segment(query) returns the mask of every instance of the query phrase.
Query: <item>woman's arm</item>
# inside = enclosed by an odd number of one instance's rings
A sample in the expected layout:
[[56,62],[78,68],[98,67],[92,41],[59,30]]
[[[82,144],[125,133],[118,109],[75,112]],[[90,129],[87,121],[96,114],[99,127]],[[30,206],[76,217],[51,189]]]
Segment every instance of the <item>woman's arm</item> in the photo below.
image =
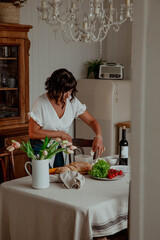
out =
[[30,118],[29,123],[29,137],[32,139],[45,139],[46,136],[54,138],[59,137],[63,140],[67,140],[71,142],[72,142],[72,139],[70,135],[62,131],[51,131],[42,129],[32,118]]
[[94,139],[92,148],[94,152],[98,150],[98,156],[99,156],[105,151],[105,147],[103,145],[103,140],[101,132],[101,129],[99,124],[95,118],[86,111],[84,111],[84,113],[80,115],[79,114],[79,118],[83,121],[90,127],[91,127],[95,134],[96,135]]

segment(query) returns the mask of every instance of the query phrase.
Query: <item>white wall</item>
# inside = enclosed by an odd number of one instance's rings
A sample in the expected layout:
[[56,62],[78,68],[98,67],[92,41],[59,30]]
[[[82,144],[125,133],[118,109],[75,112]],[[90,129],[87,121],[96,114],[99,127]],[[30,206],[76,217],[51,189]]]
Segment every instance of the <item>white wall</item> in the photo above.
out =
[[105,60],[105,40],[103,46],[103,53],[101,57],[100,52],[99,43],[95,44],[89,45],[82,43],[65,43],[63,39],[62,40],[62,35],[60,30],[57,32],[56,37],[51,27],[44,22],[38,19],[38,12],[37,8],[38,4],[40,5],[41,0],[29,0],[24,7],[21,8],[20,15],[20,24],[28,24],[33,26],[33,29],[30,30],[29,37],[31,41],[30,58],[30,108],[38,96],[44,92],[44,83],[47,77],[55,70],[62,67],[66,68],[72,72],[77,79],[85,78],[87,70],[84,63],[92,59],[99,58],[103,57]]
[[159,107],[160,99],[160,78],[159,74],[160,68],[160,29],[158,25],[160,21],[160,0],[135,0],[135,21],[133,24],[133,57],[132,61],[133,81],[133,93],[132,118],[132,169],[131,192],[131,233],[130,240],[159,240],[160,238],[160,174],[159,172],[160,166],[160,105]]
[[[124,65],[124,78],[126,79],[130,79],[131,72],[130,74],[131,66],[131,59],[132,39],[132,22],[129,21],[131,20],[128,20],[120,26],[120,30],[117,32],[115,32],[112,28],[109,32],[107,37],[106,46],[106,58],[108,62],[115,62]],[[113,1],[115,7],[118,9],[121,3],[124,3],[124,0],[123,0]]]
[[[99,44],[93,44],[89,45],[82,43],[65,43],[60,30],[56,33],[56,38],[51,26],[50,28],[45,22],[38,19],[38,13],[37,6],[40,5],[41,0],[28,0],[25,6],[21,8],[20,13],[20,24],[28,24],[33,26],[33,29],[30,30],[29,37],[31,41],[30,58],[30,107],[32,107],[33,103],[38,96],[44,92],[44,84],[45,80],[52,72],[58,68],[65,67],[73,73],[77,79],[84,78],[86,77],[86,72],[87,70],[84,64],[87,61],[97,58],[101,58],[106,59],[110,61],[118,62],[125,65],[125,78],[130,78],[131,47],[131,25],[129,22],[122,25],[120,30],[117,34],[111,30],[106,38],[103,42],[103,48],[102,55],[100,55],[100,51]],[[83,3],[88,5],[88,0]]]

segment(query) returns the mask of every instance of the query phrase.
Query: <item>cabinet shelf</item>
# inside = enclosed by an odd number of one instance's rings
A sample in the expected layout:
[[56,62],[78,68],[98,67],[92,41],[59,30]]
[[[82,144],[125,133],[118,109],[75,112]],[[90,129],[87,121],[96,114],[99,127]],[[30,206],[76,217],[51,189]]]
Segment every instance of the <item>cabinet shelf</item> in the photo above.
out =
[[7,91],[10,90],[8,91],[13,90],[17,90],[19,88],[14,88],[2,87],[4,88],[0,88],[0,91]]
[[15,57],[0,57],[0,60],[17,60],[17,58]]

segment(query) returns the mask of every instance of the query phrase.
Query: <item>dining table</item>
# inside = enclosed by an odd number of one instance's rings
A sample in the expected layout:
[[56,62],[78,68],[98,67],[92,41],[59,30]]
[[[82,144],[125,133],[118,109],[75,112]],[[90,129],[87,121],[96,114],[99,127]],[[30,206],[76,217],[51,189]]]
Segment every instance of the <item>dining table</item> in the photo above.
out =
[[49,188],[40,190],[34,189],[32,187],[32,177],[29,176],[9,181],[1,184],[0,187],[0,240],[91,240],[95,237],[108,236],[127,228],[128,212],[128,204],[129,184],[130,178],[129,173],[125,173],[125,175],[117,180],[101,180],[93,178],[89,175],[85,175],[85,183],[80,189],[67,189],[63,183],[50,183]]

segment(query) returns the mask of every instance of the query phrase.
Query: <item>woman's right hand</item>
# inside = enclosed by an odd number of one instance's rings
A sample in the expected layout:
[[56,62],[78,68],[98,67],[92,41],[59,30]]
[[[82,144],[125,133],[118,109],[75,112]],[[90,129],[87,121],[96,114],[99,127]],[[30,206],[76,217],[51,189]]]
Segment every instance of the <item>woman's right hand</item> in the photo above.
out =
[[70,135],[64,132],[61,132],[61,134],[60,138],[63,140],[69,140],[67,141],[72,142],[72,139]]

